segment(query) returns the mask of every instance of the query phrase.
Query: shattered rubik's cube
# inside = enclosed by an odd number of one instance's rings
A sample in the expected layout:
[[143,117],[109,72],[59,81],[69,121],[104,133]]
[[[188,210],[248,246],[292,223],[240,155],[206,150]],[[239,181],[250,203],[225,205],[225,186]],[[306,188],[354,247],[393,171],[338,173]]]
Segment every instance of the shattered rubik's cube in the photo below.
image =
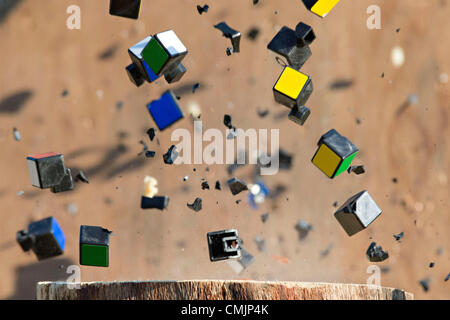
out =
[[173,30],[163,32],[159,33],[154,36],[149,36],[128,49],[132,62],[133,63],[126,67],[127,72],[130,79],[136,86],[140,86],[144,81],[153,82],[163,75],[168,83],[178,82],[187,70],[181,62],[188,53],[186,48],[177,36]]
[[332,179],[348,169],[352,162],[358,152],[358,148],[350,141],[345,136],[340,135],[336,130],[332,129],[321,137],[318,143],[318,148],[312,159],[312,163],[322,171],[327,176]]
[[92,266],[105,267],[109,267],[109,237],[112,232],[104,228],[96,226],[90,226],[82,225],[80,228],[80,265]]
[[323,18],[327,16],[328,13],[337,5],[340,0],[302,0],[305,5],[310,11]]
[[52,192],[56,193],[71,190],[73,189],[73,181],[71,173],[71,170],[65,167],[63,155],[58,153],[48,152],[50,153],[37,154],[29,155],[27,158],[27,163],[32,186],[42,188],[40,189],[50,188]]
[[349,199],[333,214],[349,236],[351,236],[368,227],[375,219],[379,217],[382,212],[368,192],[364,190],[353,196]]
[[286,59],[288,64],[284,69],[277,81],[273,89],[275,101],[290,108],[289,119],[300,125],[304,124],[310,114],[310,109],[305,106],[306,103],[313,91],[313,87],[311,79],[309,76],[299,71],[312,54],[309,46],[316,38],[313,30],[310,26],[300,22],[294,30],[284,26],[275,36],[268,45],[268,49],[280,55]]
[[41,260],[57,256],[63,254],[65,247],[65,236],[60,226],[54,217],[49,217],[39,221],[33,222],[28,225],[28,230],[22,230],[17,232],[16,239],[25,253],[31,249],[36,255],[39,261]]
[[160,132],[176,122],[184,117],[183,113],[179,105],[176,96],[171,90],[164,92],[160,99],[151,102],[147,105],[147,109],[155,122]]
[[238,235],[238,231],[234,229],[225,230],[207,233],[207,237],[210,259],[212,262],[235,258],[238,259],[241,257],[241,252],[240,241]]
[[138,19],[139,17],[140,12],[141,8],[141,0],[110,0],[110,15],[118,16],[133,19]]

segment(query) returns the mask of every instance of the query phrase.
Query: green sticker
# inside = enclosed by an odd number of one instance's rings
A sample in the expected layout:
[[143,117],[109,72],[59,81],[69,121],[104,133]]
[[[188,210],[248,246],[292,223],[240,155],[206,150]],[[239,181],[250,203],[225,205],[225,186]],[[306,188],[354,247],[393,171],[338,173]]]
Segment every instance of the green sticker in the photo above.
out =
[[348,169],[351,163],[355,157],[358,152],[357,150],[356,152],[351,155],[342,161],[341,165],[340,166],[336,172],[334,176],[335,177],[337,176]]
[[167,53],[157,40],[153,37],[144,49],[142,53],[143,60],[147,63],[155,74],[159,73],[165,64],[169,57]]
[[109,267],[109,249],[107,246],[95,245],[84,244],[80,244],[80,264],[83,265],[92,266]]

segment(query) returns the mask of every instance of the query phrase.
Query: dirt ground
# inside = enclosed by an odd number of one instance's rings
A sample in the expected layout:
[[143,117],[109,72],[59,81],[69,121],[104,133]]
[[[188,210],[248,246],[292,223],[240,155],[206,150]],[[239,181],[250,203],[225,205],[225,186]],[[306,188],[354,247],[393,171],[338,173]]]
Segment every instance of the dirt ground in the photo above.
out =
[[[0,139],[3,151],[0,160],[0,299],[34,299],[36,281],[67,279],[66,267],[78,263],[79,225],[98,225],[112,230],[109,268],[81,267],[82,281],[164,279],[239,279],[366,283],[370,264],[364,253],[372,240],[389,252],[390,258],[381,263],[381,285],[411,291],[419,299],[450,299],[449,282],[443,281],[450,271],[449,196],[450,147],[449,142],[449,75],[450,3],[444,0],[342,0],[326,19],[321,19],[306,10],[299,0],[262,1],[254,7],[251,0],[204,1],[210,5],[209,13],[199,15],[196,9],[197,2],[185,0],[145,0],[138,21],[109,16],[107,0],[23,0],[0,23]],[[160,145],[149,141],[145,131],[155,124],[144,107],[170,87],[181,97],[180,104],[187,116],[189,105],[200,105],[204,127],[225,130],[223,119],[225,112],[232,115],[234,125],[241,128],[280,129],[280,146],[294,155],[292,170],[263,178],[272,191],[279,185],[286,187],[278,197],[267,200],[258,211],[251,208],[244,193],[233,197],[224,183],[229,177],[225,165],[164,165],[162,155],[171,145],[172,129],[193,127],[189,116],[158,135]],[[272,87],[282,69],[266,46],[282,25],[293,28],[300,21],[311,24],[317,37],[311,48],[313,55],[301,70],[312,77],[315,89],[307,105],[313,111],[305,126],[300,127],[287,119],[286,108],[274,102]],[[189,70],[180,82],[170,85],[163,80],[137,88],[129,82],[124,67],[130,63],[127,48],[145,37],[172,28],[190,51],[183,63]],[[75,173],[81,168],[89,178],[90,184],[76,183],[75,191],[57,194],[31,187],[25,159],[29,153],[63,152],[68,167]],[[354,163],[365,165],[367,172],[359,176],[344,173],[332,181],[310,163],[320,136],[332,127],[347,137],[361,150]],[[55,216],[65,232],[67,243],[65,255],[38,263],[34,254],[24,253],[15,241],[15,234],[30,221]],[[340,204],[364,188],[368,190],[384,213],[366,230],[349,238],[333,216],[335,200]],[[255,256],[255,262],[241,274],[236,274],[226,262],[213,263],[209,261],[206,232],[237,227],[247,250]],[[159,194],[170,196],[169,209],[163,212],[140,210],[143,179],[147,174],[159,180]],[[242,33],[241,52],[228,57],[224,50],[231,44],[213,26],[223,20]],[[81,30],[66,29],[66,7],[75,3],[81,7]],[[368,30],[366,8],[373,4],[380,5],[382,30]],[[300,218],[315,226],[306,239],[300,241],[294,226]],[[396,68],[391,61],[391,49],[400,45],[405,53],[405,65]],[[139,140],[144,140],[157,155],[153,160],[137,155],[142,149]],[[248,165],[233,174],[252,183],[252,168]],[[216,180],[222,181],[223,190],[200,190],[202,177],[213,187]],[[186,207],[198,196],[203,198],[203,210],[197,213]],[[258,234],[266,240],[267,253],[259,252],[253,239]],[[412,93],[417,95],[419,102],[408,107],[401,106]],[[259,27],[260,33],[254,42],[245,35],[253,27]],[[353,82],[349,87],[331,89],[337,80]],[[418,282],[429,278],[429,291],[425,292]],[[257,110],[269,109],[269,115],[263,118],[258,116]],[[403,231],[405,235],[400,244],[392,236]],[[19,130],[22,140],[14,141],[13,127]],[[264,224],[259,216],[270,212],[269,220]],[[190,87],[198,81],[201,87],[193,94]]]

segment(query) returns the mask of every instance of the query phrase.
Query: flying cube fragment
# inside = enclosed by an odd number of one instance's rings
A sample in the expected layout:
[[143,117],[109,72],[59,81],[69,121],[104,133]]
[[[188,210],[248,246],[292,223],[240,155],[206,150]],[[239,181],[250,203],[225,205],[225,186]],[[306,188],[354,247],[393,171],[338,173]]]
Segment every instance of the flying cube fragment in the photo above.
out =
[[327,176],[332,179],[347,170],[358,152],[358,148],[350,141],[345,136],[340,135],[336,130],[332,129],[321,137],[318,143],[318,148],[311,162],[322,171]]
[[382,211],[377,205],[368,192],[364,190],[349,199],[333,214],[349,236],[351,236],[368,227],[382,212]]
[[292,109],[295,107],[299,108],[305,105],[311,94],[313,90],[312,82],[310,77],[303,73],[292,68],[287,66],[284,69],[273,88],[274,95],[275,101]]
[[51,152],[47,153],[28,155],[27,162],[31,183],[34,186],[43,189],[50,188],[54,193],[72,190],[73,188],[73,181],[71,173],[71,170],[65,167],[63,155]]
[[366,252],[366,255],[369,261],[374,262],[381,262],[387,259],[389,256],[388,252],[383,250],[381,246],[377,246],[375,242],[372,242]]
[[238,235],[238,231],[234,229],[224,230],[215,232],[211,232],[207,234],[207,238],[210,258],[211,261],[218,261],[235,258],[237,259],[241,257],[240,241]]
[[214,26],[218,30],[222,31],[223,36],[231,40],[232,46],[234,48],[230,48],[226,51],[229,51],[228,55],[230,55],[233,53],[239,53],[240,51],[240,44],[241,34],[239,31],[235,30],[228,26],[226,22],[222,22]]
[[140,86],[144,80],[150,82],[157,80],[160,76],[164,75],[167,82],[172,83],[179,81],[186,71],[186,69],[181,62],[188,53],[186,48],[177,36],[174,31],[170,30],[147,37],[133,46],[128,50],[133,64],[126,67],[127,72],[130,79],[136,86]]
[[108,230],[101,227],[95,226],[90,226],[82,225],[80,228],[80,265],[103,267],[109,267],[109,237],[112,232]]
[[285,26],[279,31],[267,46],[268,49],[284,57],[287,61],[290,67],[299,70],[312,55],[309,45],[314,41],[316,37],[313,30],[310,26],[301,22],[297,25],[295,31]]
[[141,0],[110,0],[110,15],[118,16],[133,19],[138,19],[139,17],[141,6]]
[[181,110],[176,97],[174,93],[170,90],[164,93],[159,99],[151,102],[147,105],[147,109],[158,127],[159,130],[161,131],[165,129],[176,122],[184,117],[182,110]]
[[229,180],[228,179],[227,183],[233,195],[236,195],[245,190],[248,190],[248,188],[245,182],[238,178],[233,178]]
[[304,106],[299,106],[301,107],[294,106],[288,116],[289,119],[299,125],[303,125],[306,121],[308,118],[310,114],[310,109]]
[[340,0],[302,0],[305,5],[310,11],[323,18],[327,16],[328,13],[337,5]]
[[65,247],[65,236],[61,228],[55,218],[49,217],[42,220],[30,223],[27,231],[23,230],[17,232],[17,241],[25,252],[31,249],[36,255],[39,261],[41,260],[57,256],[63,254]]

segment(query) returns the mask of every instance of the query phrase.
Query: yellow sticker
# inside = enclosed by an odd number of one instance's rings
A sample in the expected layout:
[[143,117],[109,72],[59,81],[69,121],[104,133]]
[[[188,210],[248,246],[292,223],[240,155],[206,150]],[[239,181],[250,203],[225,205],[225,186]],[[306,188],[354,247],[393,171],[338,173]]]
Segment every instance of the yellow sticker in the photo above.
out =
[[308,80],[308,76],[294,69],[289,67],[285,67],[274,88],[276,90],[295,100],[297,99],[300,93]]
[[335,153],[326,145],[322,144],[319,148],[312,161],[312,163],[316,166],[330,178],[332,177],[337,168],[341,161],[341,158]]
[[325,17],[333,8],[339,1],[340,0],[318,0],[311,9],[312,12],[322,17]]

